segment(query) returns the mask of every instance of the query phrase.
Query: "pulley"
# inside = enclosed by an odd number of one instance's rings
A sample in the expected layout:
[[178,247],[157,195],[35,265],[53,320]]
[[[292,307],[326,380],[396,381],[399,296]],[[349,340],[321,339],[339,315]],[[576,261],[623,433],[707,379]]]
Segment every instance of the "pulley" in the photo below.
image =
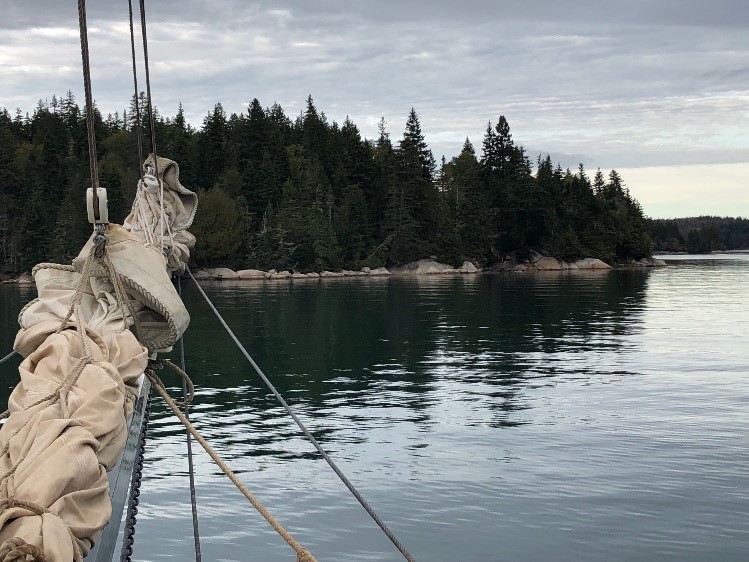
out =
[[105,188],[98,187],[97,190],[97,201],[98,205],[95,208],[94,201],[94,195],[93,188],[87,188],[86,198],[88,215],[88,219],[91,224],[109,224],[108,216],[107,193]]

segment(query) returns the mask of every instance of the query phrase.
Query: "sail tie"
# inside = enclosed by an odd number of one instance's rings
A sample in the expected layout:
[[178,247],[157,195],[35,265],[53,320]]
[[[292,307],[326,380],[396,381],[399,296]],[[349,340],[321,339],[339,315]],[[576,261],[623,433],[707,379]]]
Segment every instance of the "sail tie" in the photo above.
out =
[[[0,562],[46,562],[43,550],[36,546],[30,545],[18,537],[13,537],[4,541],[0,547]],[[55,513],[35,503],[20,499],[11,497],[0,499],[0,513],[10,509],[19,508],[24,509],[38,516],[50,515],[60,520],[70,534],[73,551],[73,562],[83,562],[83,555],[77,540],[69,526]]]

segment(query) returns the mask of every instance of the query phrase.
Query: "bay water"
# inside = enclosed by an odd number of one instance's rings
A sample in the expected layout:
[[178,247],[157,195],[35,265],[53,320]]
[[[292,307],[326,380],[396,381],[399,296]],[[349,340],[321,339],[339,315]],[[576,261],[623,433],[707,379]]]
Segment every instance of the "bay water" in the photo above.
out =
[[[650,270],[492,275],[205,283],[206,290],[235,332],[309,428],[418,561],[749,560],[749,254],[699,256],[667,256],[669,267]],[[396,561],[398,553],[316,453],[241,356],[193,287],[183,281],[192,323],[186,336],[187,368],[198,390],[191,414],[196,425],[282,523],[322,561]],[[133,560],[194,560],[184,430],[157,397],[153,402]],[[194,443],[203,561],[294,560],[294,555]],[[34,289],[0,284],[0,356],[11,349],[19,308],[36,294]],[[0,399],[4,403],[17,378],[16,362],[0,367]],[[163,374],[174,395],[180,382]]]

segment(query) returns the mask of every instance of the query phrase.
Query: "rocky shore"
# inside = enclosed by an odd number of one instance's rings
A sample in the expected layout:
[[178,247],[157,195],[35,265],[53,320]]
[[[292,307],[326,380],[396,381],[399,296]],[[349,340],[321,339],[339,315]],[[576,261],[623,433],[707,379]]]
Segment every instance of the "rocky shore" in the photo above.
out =
[[[475,274],[482,271],[473,263],[466,260],[460,268],[454,268],[449,265],[432,260],[423,259],[405,265],[388,268],[383,267],[372,269],[365,267],[360,270],[327,271],[304,273],[272,269],[268,271],[249,269],[235,271],[227,268],[213,268],[197,269],[192,272],[197,280],[259,281],[264,280],[304,279],[368,277],[435,275],[452,275]],[[533,253],[528,261],[508,260],[495,265],[487,271],[498,272],[524,273],[550,271],[594,271],[611,270],[612,266],[598,259],[588,258],[567,262],[556,258]],[[658,267],[667,265],[662,259],[644,258],[621,264],[625,267]],[[23,285],[34,285],[34,279],[29,273],[23,273],[19,277],[1,280],[5,283],[15,283]]]
[[[492,271],[498,271],[519,273],[532,272],[555,271],[600,271],[614,269],[611,265],[599,259],[593,258],[585,258],[569,262],[552,257],[546,256],[533,252],[529,260],[525,261],[510,260],[496,264],[492,267]],[[650,258],[644,258],[640,260],[631,260],[626,263],[617,265],[617,267],[659,267],[666,266],[666,261]]]
[[278,271],[274,269],[267,271],[249,269],[236,271],[226,268],[210,268],[194,270],[193,274],[197,280],[276,280],[287,279],[298,280],[305,279],[367,277],[382,277],[394,275],[418,275],[473,274],[481,272],[472,262],[466,262],[459,268],[452,268],[451,266],[430,260],[420,260],[400,267],[388,269],[383,267],[374,269],[365,267],[360,270],[326,271],[305,273],[293,272],[286,270]]

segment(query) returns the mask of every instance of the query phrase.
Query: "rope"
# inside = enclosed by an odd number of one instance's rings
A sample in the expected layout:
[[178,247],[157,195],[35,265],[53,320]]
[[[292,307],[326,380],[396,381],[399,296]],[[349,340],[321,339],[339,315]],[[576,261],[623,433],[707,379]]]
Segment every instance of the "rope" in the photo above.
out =
[[183,391],[185,394],[185,401],[174,401],[179,406],[185,410],[194,399],[194,386],[190,378],[185,371],[168,359],[164,359],[159,362],[164,365],[168,366],[182,378],[183,386]]
[[[156,143],[155,120],[152,102],[149,59],[148,54],[148,39],[145,6],[145,0],[139,0],[140,11],[146,85],[151,147],[154,165],[154,175],[159,183],[160,191],[160,238],[159,243],[161,251],[168,259],[169,255],[165,250],[164,240],[166,231],[170,241],[168,252],[173,251],[174,242],[173,235],[164,210],[164,191],[163,178],[159,178],[157,147]],[[136,109],[139,113],[137,101],[137,84],[135,66],[135,58],[134,37],[132,29],[132,0],[129,0],[131,23],[131,40],[134,76],[136,92]],[[139,135],[139,150],[141,150],[142,140]],[[139,155],[142,162],[142,151]],[[141,170],[141,180],[143,180],[143,175]],[[152,245],[154,240],[149,240]],[[140,127],[137,132],[140,134]],[[144,231],[148,231],[144,226]]]
[[1,359],[0,360],[0,365],[4,364],[6,362],[12,358],[18,352],[14,351],[11,351],[10,353]]
[[[192,514],[195,556],[196,562],[201,562],[201,550],[198,519],[197,508],[195,484],[194,467],[192,449],[192,440],[190,432],[186,428],[186,436],[189,476],[190,493]],[[180,361],[181,370],[184,372],[186,367],[184,337],[180,337],[179,343]],[[188,378],[183,380],[183,394],[185,402],[184,412],[185,418],[189,420],[188,397]],[[177,277],[178,295],[182,297],[181,277]]]
[[138,149],[139,161],[138,159],[139,177],[143,180],[143,159],[141,117],[140,108],[137,76],[135,44],[133,13],[132,0],[128,0],[129,12],[129,22],[131,42],[132,63],[134,87],[134,100],[136,112],[136,125]]
[[99,181],[96,143],[94,124],[94,109],[91,91],[90,63],[89,56],[85,0],[78,0],[79,24],[80,37],[84,84],[86,107],[86,119],[90,166],[93,191],[93,206],[97,217],[99,206],[98,195]]
[[28,544],[22,538],[14,537],[4,541],[0,547],[0,562],[46,562],[43,551],[37,546]]
[[173,412],[224,473],[255,508],[297,554],[297,562],[317,562],[312,554],[298,543],[294,538],[241,481],[186,417],[168,393],[162,382],[151,368],[145,372],[153,386]]
[[414,562],[413,557],[387,526],[384,522],[353,485],[328,454],[322,447],[298,417],[257,364],[252,358],[222,317],[191,272],[190,268],[186,265],[186,270],[211,309],[236,345],[286,411],[293,419],[307,438],[317,450],[340,479],[407,561]]
[[138,509],[144,457],[147,435],[147,427],[149,422],[150,412],[150,395],[151,391],[150,387],[146,399],[140,431],[140,439],[138,448],[134,462],[128,501],[128,506],[123,534],[123,541],[120,558],[121,562],[130,562],[133,551],[135,528],[137,521]]
[[[60,517],[59,515],[40,505],[24,500],[10,497],[0,500],[0,513],[12,508],[20,508],[25,509],[38,516],[51,515],[59,519],[65,526],[70,534],[73,550],[73,558],[74,562],[83,562],[83,554],[76,538],[72,531]],[[21,539],[8,539],[0,547],[0,554],[4,547],[8,549],[8,553],[12,552],[13,547],[19,547],[26,543]],[[31,559],[31,562],[46,562],[42,550],[37,547],[32,547],[38,549],[32,554],[37,557]],[[28,558],[9,558],[7,553],[5,558],[0,558],[1,562],[15,562],[15,560],[28,560]],[[12,543],[8,544],[10,540]]]
[[145,4],[145,0],[139,0],[140,7],[141,25],[143,46],[145,73],[147,93],[147,101],[149,116],[151,143],[151,149],[153,156],[155,171],[155,175],[158,181],[158,166],[156,145],[155,124],[152,102],[150,75],[148,52],[147,29],[146,21]]
[[[86,330],[81,308],[81,300],[86,286],[90,280],[93,265],[95,261],[104,262],[112,281],[118,303],[125,318],[129,309],[135,320],[136,318],[130,300],[125,291],[118,273],[114,269],[106,249],[105,225],[96,225],[95,243],[86,260],[68,312],[55,333],[59,333],[72,327],[76,332],[81,344],[83,355],[75,364],[71,370],[59,383],[56,389],[46,396],[25,407],[27,411],[45,402],[59,402],[61,414],[64,418],[69,418],[68,395],[87,365],[102,364],[94,360],[86,336]],[[76,538],[68,524],[57,515],[46,508],[33,503],[7,496],[9,477],[14,474],[23,459],[21,458],[0,476],[0,485],[7,498],[0,500],[0,513],[14,507],[20,507],[39,515],[51,514],[61,520],[68,530],[70,534],[74,551],[74,562],[83,562],[83,556]],[[25,543],[19,539],[11,539],[0,545],[0,562],[45,562],[44,553],[39,549]],[[11,442],[22,428],[21,426],[9,437],[5,446],[0,452],[0,456],[8,455]],[[6,409],[0,416],[5,417],[10,414]],[[114,378],[107,368],[103,371]]]

